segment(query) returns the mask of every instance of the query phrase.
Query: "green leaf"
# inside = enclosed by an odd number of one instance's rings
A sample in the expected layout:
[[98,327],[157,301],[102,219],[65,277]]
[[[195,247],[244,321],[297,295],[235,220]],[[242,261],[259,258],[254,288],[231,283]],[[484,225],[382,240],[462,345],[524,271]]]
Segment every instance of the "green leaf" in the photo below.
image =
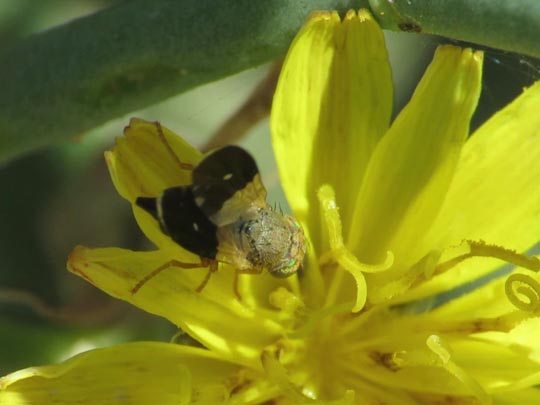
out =
[[180,93],[194,87],[261,64],[284,54],[288,45],[311,11],[315,9],[342,9],[361,6],[358,1],[320,0],[282,0],[264,1],[242,0],[153,0],[133,0],[30,37],[0,55],[0,76],[3,80],[0,95],[0,162],[35,148],[69,136],[77,135],[106,121]]
[[424,2],[401,0],[226,0],[133,0],[27,38],[0,54],[0,76],[3,82],[0,97],[0,163],[32,150],[72,136],[78,135],[111,119],[152,104],[187,90],[280,57],[311,11],[336,9],[342,13],[351,8],[369,7],[383,28],[438,34],[538,56],[540,52],[539,30],[540,4],[537,0],[523,0],[519,2],[496,0],[436,0]]
[[436,0],[422,1],[400,0],[369,0],[373,13],[383,28],[391,30],[433,34],[504,50],[520,53],[540,58],[540,2],[536,0]]

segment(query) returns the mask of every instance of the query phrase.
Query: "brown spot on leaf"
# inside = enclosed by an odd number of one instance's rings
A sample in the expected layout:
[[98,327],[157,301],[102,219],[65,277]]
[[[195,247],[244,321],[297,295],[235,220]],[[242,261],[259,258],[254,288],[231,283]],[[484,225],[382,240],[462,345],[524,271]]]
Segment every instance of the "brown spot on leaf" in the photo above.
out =
[[398,24],[399,29],[405,32],[414,32],[418,33],[422,32],[422,28],[417,24],[409,21],[410,22],[402,22]]

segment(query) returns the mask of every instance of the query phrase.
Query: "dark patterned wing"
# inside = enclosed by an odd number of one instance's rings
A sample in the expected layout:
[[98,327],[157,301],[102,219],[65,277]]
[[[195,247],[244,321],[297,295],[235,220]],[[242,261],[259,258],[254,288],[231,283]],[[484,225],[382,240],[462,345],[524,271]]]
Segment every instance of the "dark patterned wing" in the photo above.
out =
[[217,228],[195,203],[192,188],[191,186],[182,186],[166,189],[159,198],[147,197],[140,197],[136,199],[136,204],[157,219],[163,232],[170,236],[175,242],[187,250],[204,258],[215,259],[217,254],[218,242],[216,232]]
[[242,213],[254,207],[266,207],[266,191],[261,181],[259,172],[254,159],[248,152],[237,146],[227,146],[213,152],[204,158],[193,171],[193,193],[196,203],[204,214],[218,226],[222,226],[236,221]]

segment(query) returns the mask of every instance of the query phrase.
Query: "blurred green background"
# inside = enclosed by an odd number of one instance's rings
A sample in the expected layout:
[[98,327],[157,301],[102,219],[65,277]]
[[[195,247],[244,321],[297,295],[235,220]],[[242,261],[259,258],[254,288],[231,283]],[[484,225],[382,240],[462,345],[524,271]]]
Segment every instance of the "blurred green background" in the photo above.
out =
[[[99,247],[114,246],[135,249],[152,249],[132,219],[130,206],[114,190],[103,159],[103,151],[109,148],[132,116],[159,121],[197,146],[203,145],[219,127],[246,99],[255,86],[267,73],[269,66],[262,67],[201,87],[140,111],[135,111],[84,134],[77,134],[69,141],[18,159],[0,168],[0,375],[25,367],[58,361],[83,350],[124,341],[148,339],[168,341],[176,332],[175,327],[169,323],[107,296],[84,281],[65,270],[66,257],[76,244]],[[0,49],[7,48],[19,39],[116,3],[110,0],[1,0],[0,5]],[[487,50],[481,105],[474,120],[476,126],[520,92],[521,88],[540,77],[537,61],[517,55]],[[415,34],[388,33],[387,37],[396,86],[396,112],[406,102],[430,58],[436,44],[447,40]],[[272,156],[267,119],[263,120],[240,142],[255,155],[270,193],[269,201],[287,207]]]

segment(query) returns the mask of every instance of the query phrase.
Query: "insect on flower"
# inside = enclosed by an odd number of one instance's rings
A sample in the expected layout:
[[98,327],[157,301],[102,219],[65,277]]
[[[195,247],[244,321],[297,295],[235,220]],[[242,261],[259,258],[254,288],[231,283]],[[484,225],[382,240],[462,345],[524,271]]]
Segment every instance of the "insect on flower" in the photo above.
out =
[[[301,226],[294,217],[277,212],[266,201],[266,193],[255,161],[247,151],[237,146],[227,146],[210,153],[195,167],[180,162],[178,156],[174,156],[182,169],[192,170],[192,184],[168,188],[159,197],[137,197],[136,204],[152,215],[158,222],[163,232],[185,249],[200,256],[201,263],[185,263],[173,260],[157,268],[137,283],[131,292],[136,293],[144,284],[163,270],[171,267],[188,268],[209,267],[208,273],[196,291],[202,291],[213,272],[217,271],[219,262],[231,264],[236,270],[236,274],[260,274],[265,268],[275,277],[283,278],[294,274],[302,264],[305,252],[305,238]],[[169,151],[173,153],[164,136],[160,124],[156,122],[157,132]],[[238,297],[237,284],[235,277],[235,292]]]

